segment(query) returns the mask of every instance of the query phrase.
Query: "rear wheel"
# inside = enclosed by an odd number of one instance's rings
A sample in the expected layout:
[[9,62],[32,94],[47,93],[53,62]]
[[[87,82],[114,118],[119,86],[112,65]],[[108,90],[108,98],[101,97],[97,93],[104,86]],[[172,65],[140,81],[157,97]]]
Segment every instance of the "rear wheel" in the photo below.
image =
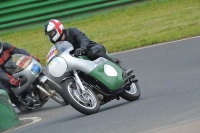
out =
[[139,99],[141,93],[140,88],[137,82],[136,83],[132,82],[129,88],[124,91],[120,96],[124,99],[128,101],[134,101],[138,99]]
[[63,90],[64,88],[66,93],[66,98],[70,105],[78,111],[84,114],[91,115],[89,114],[93,114],[99,111],[100,106],[99,101],[96,95],[93,91],[88,85],[83,83],[83,85],[86,91],[84,92],[86,93],[82,93],[79,87],[77,88],[76,84],[74,80],[75,79],[69,79],[62,83]]
[[19,101],[19,100],[14,94],[13,92],[9,91],[8,92],[9,96],[12,104],[15,105],[15,106],[19,111],[23,113],[31,111],[32,110],[28,108],[23,104]]
[[25,113],[31,111],[31,109],[25,107],[25,105],[23,105],[23,104],[19,102],[20,103],[15,104],[17,108],[20,112]]

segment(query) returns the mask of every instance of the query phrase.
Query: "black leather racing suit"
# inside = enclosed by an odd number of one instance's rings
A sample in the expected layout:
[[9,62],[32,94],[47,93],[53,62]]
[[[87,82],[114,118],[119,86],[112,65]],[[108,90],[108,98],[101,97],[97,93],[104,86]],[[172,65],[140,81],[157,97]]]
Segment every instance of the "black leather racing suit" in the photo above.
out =
[[78,29],[76,28],[69,28],[64,30],[65,37],[65,41],[67,41],[71,43],[73,45],[74,49],[81,48],[82,48],[86,51],[87,55],[88,58],[92,60],[94,60],[98,58],[99,57],[103,57],[111,61],[112,61],[112,59],[106,55],[106,51],[104,46],[100,44],[96,44],[98,43],[92,41],[82,32]]

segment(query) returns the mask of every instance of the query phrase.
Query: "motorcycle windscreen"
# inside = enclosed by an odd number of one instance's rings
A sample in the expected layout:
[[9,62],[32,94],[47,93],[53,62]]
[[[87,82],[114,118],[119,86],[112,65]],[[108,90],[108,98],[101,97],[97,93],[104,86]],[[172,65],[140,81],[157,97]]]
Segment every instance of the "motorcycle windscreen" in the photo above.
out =
[[93,77],[99,81],[103,84],[109,89],[112,91],[114,91],[122,87],[122,86],[124,82],[122,75],[122,69],[113,63],[109,61],[105,61],[107,62],[104,62],[98,65],[94,70],[89,73],[89,75]]
[[61,41],[59,42],[58,42],[53,46],[52,47],[48,53],[46,59],[46,64],[47,64],[56,56],[60,55],[61,54],[66,50],[72,51],[74,49],[72,45],[73,44],[68,43],[70,42],[65,41]]
[[4,66],[6,72],[10,74],[18,73],[18,72],[22,71],[31,63],[32,59],[29,57],[25,55],[18,54],[14,54],[6,63]]

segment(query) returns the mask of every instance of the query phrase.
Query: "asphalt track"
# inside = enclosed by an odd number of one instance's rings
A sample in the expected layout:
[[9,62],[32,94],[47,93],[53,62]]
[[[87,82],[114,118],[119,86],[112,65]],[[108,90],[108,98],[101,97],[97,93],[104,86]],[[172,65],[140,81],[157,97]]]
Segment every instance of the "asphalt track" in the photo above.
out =
[[122,99],[113,101],[101,107],[100,111],[96,114],[87,116],[80,113],[75,110],[70,106],[61,106],[52,100],[51,100],[42,108],[23,115],[16,109],[19,118],[27,118],[36,117],[41,118],[41,120],[32,124],[8,131],[10,133],[90,133],[173,133],[177,132],[186,133],[195,133],[200,132],[200,85],[200,37],[196,37],[167,43],[157,45],[113,54],[113,56],[118,58],[123,61],[123,66],[133,68],[137,78],[139,79],[139,83],[141,90],[141,95],[140,99],[134,102],[128,102]]

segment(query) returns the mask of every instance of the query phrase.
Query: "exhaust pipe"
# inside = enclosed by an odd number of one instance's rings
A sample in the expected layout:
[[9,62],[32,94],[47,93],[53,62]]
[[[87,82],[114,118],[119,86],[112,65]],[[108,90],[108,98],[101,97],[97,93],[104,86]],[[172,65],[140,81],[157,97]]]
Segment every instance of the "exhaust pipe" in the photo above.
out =
[[43,92],[48,96],[50,96],[50,93],[45,90],[44,88],[39,85],[36,86],[36,87]]

